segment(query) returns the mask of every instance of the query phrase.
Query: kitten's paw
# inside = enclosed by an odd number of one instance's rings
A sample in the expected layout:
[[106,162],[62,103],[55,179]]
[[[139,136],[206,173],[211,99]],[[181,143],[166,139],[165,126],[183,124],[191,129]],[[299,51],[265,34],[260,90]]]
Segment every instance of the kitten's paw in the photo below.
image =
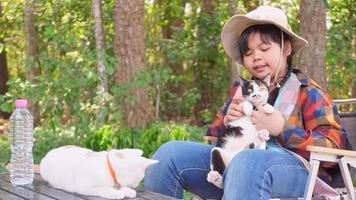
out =
[[269,114],[273,113],[275,110],[275,108],[271,105],[270,104],[266,104],[265,106],[264,104],[264,111]]
[[223,189],[224,185],[223,184],[223,177],[216,171],[211,171],[208,173],[207,180],[208,182],[212,183],[219,188]]
[[259,131],[258,136],[262,141],[268,141],[270,139],[269,134],[269,132],[265,129],[263,129]]
[[243,111],[246,116],[251,116],[253,111],[253,106],[252,104],[248,102],[244,102],[243,107]]
[[220,177],[218,176],[222,176],[216,171],[210,171],[207,176],[207,180],[208,182],[213,183]]

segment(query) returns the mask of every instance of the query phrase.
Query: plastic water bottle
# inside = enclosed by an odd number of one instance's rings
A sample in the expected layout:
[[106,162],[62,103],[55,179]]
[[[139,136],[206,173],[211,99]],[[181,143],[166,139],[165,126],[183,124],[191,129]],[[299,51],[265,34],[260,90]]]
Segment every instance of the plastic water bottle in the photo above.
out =
[[13,185],[21,185],[32,184],[34,177],[34,165],[32,152],[33,142],[33,118],[31,114],[26,107],[27,107],[27,100],[16,100],[16,108],[10,118],[10,127],[11,147],[12,153],[11,157],[10,170],[10,180]]

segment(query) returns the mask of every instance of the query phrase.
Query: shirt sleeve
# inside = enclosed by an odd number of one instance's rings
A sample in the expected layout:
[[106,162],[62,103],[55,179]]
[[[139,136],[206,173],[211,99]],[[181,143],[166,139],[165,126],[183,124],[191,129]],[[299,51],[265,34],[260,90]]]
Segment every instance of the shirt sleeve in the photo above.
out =
[[[306,151],[306,146],[311,145],[331,148],[346,149],[346,134],[340,124],[338,111],[331,98],[322,90],[309,84],[308,86],[302,87],[298,102],[300,109],[299,116],[292,116],[289,118],[284,126],[284,130],[278,137],[280,143],[287,148],[297,153],[307,159],[310,157],[310,152]],[[297,119],[302,121],[300,123],[291,123]],[[302,124],[302,126],[294,125],[296,124]]]
[[206,135],[209,136],[217,136],[226,128],[223,122],[223,120],[231,103],[232,99],[232,98],[235,94],[237,90],[240,85],[240,83],[239,81],[235,81],[230,89],[229,97],[224,106],[222,106],[215,119],[208,130],[207,131]]

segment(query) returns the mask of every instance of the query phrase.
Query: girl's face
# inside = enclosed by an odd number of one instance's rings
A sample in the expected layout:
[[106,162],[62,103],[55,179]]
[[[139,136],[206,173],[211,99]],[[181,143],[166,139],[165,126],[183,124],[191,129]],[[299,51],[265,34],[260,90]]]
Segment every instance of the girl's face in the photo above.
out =
[[291,52],[291,47],[290,42],[285,42],[284,51],[281,57],[281,48],[279,44],[270,40],[266,43],[261,40],[260,33],[257,32],[250,35],[248,39],[248,49],[243,56],[243,62],[245,67],[251,74],[259,79],[263,79],[267,74],[271,73],[271,83],[273,83],[278,67],[278,62],[280,62],[280,67],[278,77],[283,76],[287,73],[287,58]]

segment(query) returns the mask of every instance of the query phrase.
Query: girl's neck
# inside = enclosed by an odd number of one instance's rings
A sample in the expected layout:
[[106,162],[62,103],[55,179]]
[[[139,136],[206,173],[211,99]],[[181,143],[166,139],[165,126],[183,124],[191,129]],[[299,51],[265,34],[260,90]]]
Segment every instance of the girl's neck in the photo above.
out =
[[276,80],[273,76],[273,78],[271,78],[271,82],[270,87],[269,86],[270,91],[276,88],[277,87],[282,87],[286,81],[289,77],[290,75],[290,71],[292,71],[287,69],[285,70],[284,71],[284,72],[279,74],[277,79]]

